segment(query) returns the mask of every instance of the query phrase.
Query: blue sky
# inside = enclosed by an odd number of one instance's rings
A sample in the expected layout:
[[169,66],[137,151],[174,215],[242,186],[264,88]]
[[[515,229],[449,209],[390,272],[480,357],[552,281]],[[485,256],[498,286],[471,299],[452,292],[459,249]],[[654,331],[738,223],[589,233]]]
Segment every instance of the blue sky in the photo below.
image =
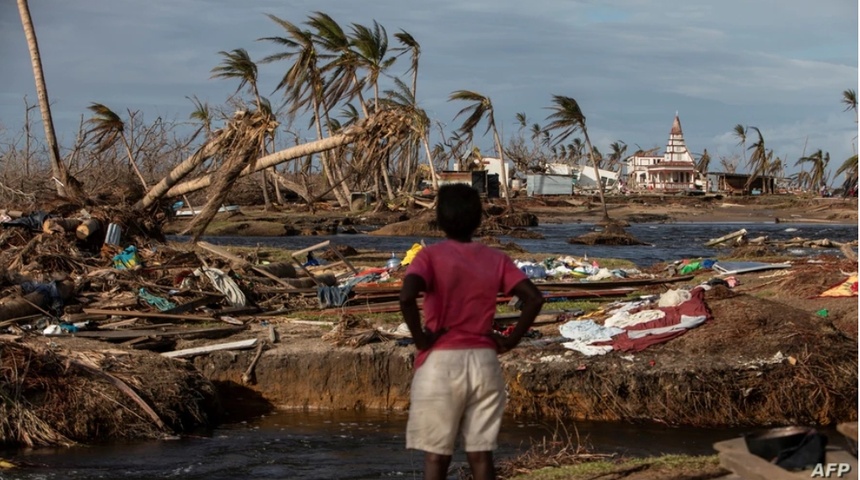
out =
[[[410,33],[422,46],[418,94],[420,105],[450,130],[461,124],[453,116],[465,105],[446,101],[452,90],[475,90],[492,98],[497,122],[506,138],[516,132],[515,114],[525,112],[531,122],[545,123],[552,94],[574,97],[584,111],[593,144],[606,153],[610,143],[621,140],[632,150],[665,145],[675,112],[679,113],[689,149],[698,155],[706,148],[714,160],[742,153],[731,130],[738,124],[760,127],[769,148],[793,165],[806,146],[807,154],[819,149],[830,152],[835,166],[854,153],[857,131],[853,113],[843,111],[842,91],[858,87],[858,4],[857,0],[727,0],[719,2],[692,0],[528,0],[411,1],[257,0],[88,0],[62,1],[30,0],[59,136],[66,146],[73,141],[78,121],[91,102],[104,103],[116,111],[140,110],[149,121],[159,116],[184,121],[193,107],[186,97],[194,95],[212,104],[221,104],[236,88],[235,82],[210,79],[210,69],[221,61],[217,51],[245,48],[256,60],[276,51],[257,38],[282,34],[266,12],[299,24],[314,10],[326,12],[343,25],[378,22],[392,34],[402,29]],[[36,101],[28,53],[15,2],[0,3],[0,139],[20,131],[23,120],[23,97]],[[280,93],[271,94],[287,65],[260,65],[261,92],[278,101]],[[406,57],[389,71],[408,81]],[[486,153],[492,148],[490,137],[477,142]]]

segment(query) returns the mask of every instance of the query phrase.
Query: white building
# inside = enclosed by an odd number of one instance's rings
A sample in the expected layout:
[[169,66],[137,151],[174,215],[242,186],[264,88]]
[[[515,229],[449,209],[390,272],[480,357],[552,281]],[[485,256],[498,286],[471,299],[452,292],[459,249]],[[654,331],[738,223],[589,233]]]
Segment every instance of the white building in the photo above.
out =
[[694,157],[690,154],[685,143],[679,118],[676,113],[670,133],[665,152],[662,156],[650,155],[636,155],[626,158],[625,165],[628,188],[641,191],[645,190],[658,192],[673,193],[690,190],[706,190],[706,177],[696,170]]

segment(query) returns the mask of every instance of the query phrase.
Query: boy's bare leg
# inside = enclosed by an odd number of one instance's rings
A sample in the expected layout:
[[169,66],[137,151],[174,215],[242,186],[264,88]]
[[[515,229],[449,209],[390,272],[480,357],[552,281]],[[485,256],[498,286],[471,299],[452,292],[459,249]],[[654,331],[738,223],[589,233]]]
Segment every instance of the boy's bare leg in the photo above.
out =
[[[428,452],[425,452],[424,467],[424,480],[446,480],[448,470],[452,457],[453,456],[436,454]],[[480,477],[475,477],[476,480]]]
[[474,480],[495,480],[496,477],[493,462],[492,451],[482,451],[480,452],[467,452],[467,458],[472,474]]

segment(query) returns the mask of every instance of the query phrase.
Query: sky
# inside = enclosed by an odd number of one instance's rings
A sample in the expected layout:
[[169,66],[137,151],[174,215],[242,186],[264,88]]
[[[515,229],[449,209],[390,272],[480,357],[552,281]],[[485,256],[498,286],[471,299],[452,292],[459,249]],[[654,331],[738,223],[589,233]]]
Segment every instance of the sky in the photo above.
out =
[[[193,107],[188,98],[193,95],[211,104],[223,104],[238,86],[234,81],[211,79],[211,69],[222,61],[218,53],[244,47],[255,61],[280,50],[259,38],[285,34],[266,14],[272,14],[300,25],[314,10],[328,13],[345,28],[354,23],[369,25],[375,20],[387,29],[392,47],[398,45],[392,34],[404,29],[421,44],[418,103],[449,132],[460,125],[464,117],[454,118],[465,103],[447,101],[453,90],[473,90],[491,98],[504,142],[517,133],[516,113],[525,113],[530,123],[546,124],[553,94],[576,98],[586,118],[590,137],[596,148],[608,153],[610,142],[623,141],[631,154],[638,148],[665,147],[675,113],[679,115],[688,147],[695,156],[707,149],[715,166],[719,160],[743,155],[733,131],[736,124],[759,127],[768,147],[787,162],[791,173],[798,158],[819,149],[830,153],[832,170],[856,152],[857,130],[854,113],[845,111],[841,92],[858,86],[858,2],[854,0],[661,0],[421,0],[336,1],[332,0],[74,0],[29,0],[60,143],[69,147],[74,140],[79,120],[91,102],[103,103],[116,111],[139,110],[147,121],[160,117],[186,122]],[[3,0],[0,9],[0,141],[21,131],[24,117],[23,98],[37,102],[30,60],[15,1]],[[284,62],[259,65],[261,93],[279,104],[282,94],[273,91],[288,65]],[[410,83],[407,55],[388,71]],[[475,140],[486,155],[493,150],[491,137]]]

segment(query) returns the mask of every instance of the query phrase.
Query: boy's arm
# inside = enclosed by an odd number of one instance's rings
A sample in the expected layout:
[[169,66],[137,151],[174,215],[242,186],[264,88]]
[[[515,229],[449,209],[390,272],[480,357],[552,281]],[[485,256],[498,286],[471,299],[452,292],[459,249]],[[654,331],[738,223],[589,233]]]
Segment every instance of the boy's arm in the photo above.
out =
[[504,353],[512,349],[517,346],[521,339],[533,324],[542,307],[544,300],[543,296],[534,284],[529,279],[524,279],[515,285],[510,293],[518,298],[522,301],[521,313],[516,325],[512,333],[506,337],[496,337],[499,348],[499,353]]
[[438,337],[440,333],[430,332],[422,328],[420,314],[417,303],[417,299],[420,293],[426,290],[426,283],[420,275],[410,274],[404,278],[400,293],[400,309],[406,323],[409,328],[413,339],[418,350],[425,350],[429,349]]

